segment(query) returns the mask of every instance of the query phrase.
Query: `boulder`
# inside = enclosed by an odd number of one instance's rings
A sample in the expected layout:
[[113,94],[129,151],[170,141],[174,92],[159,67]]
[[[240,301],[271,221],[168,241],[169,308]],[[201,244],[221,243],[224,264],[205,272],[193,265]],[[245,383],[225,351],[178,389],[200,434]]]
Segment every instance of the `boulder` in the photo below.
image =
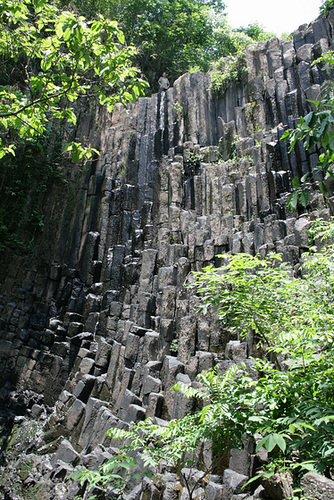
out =
[[277,473],[268,478],[261,478],[261,482],[266,492],[269,496],[271,500],[282,500],[287,499],[293,497],[293,483],[292,476],[288,473]]
[[65,463],[66,464],[70,464],[74,465],[79,462],[80,459],[80,455],[76,452],[71,444],[68,440],[64,439],[61,442],[59,447],[54,457],[54,462],[57,462],[59,460]]
[[319,474],[313,472],[309,472],[302,477],[300,484],[302,489],[305,496],[310,498],[314,498],[318,500],[334,500],[334,481],[331,480]]

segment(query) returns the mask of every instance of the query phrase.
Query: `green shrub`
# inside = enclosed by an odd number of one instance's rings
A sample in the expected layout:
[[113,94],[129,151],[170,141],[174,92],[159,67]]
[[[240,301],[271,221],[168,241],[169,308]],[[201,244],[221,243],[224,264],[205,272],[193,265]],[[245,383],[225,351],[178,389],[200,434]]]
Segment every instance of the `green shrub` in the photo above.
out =
[[235,55],[222,58],[214,67],[214,68],[210,74],[211,82],[210,88],[214,91],[219,91],[224,92],[232,82],[239,82],[242,80],[243,76],[247,74],[247,69],[245,61],[245,52],[240,52]]
[[323,15],[325,14],[334,7],[334,0],[325,0],[323,4],[320,7],[320,14]]
[[275,255],[265,260],[245,254],[221,256],[225,263],[218,269],[211,266],[193,274],[194,281],[191,285],[201,296],[201,311],[205,314],[208,308],[213,309],[224,326],[244,339],[250,335],[264,354],[263,358],[252,358],[252,366],[239,363],[232,366],[222,375],[215,369],[204,372],[198,376],[200,386],[196,388],[180,384],[174,387],[186,396],[202,402],[195,413],[186,415],[183,419],[171,421],[167,427],[162,427],[149,420],[132,425],[129,431],[110,429],[111,437],[127,439],[126,449],[139,449],[146,465],[157,464],[162,458],[179,470],[185,463],[198,464],[200,446],[207,441],[211,442],[218,462],[224,451],[242,445],[245,437],[252,441],[256,433],[263,435],[256,447],[264,446],[270,454],[273,471],[283,467],[292,471],[296,481],[301,470],[312,470],[329,475],[334,459],[334,368],[333,364],[334,346],[334,246],[328,243],[333,236],[334,219],[329,224],[318,220],[312,227],[311,238],[322,239],[324,246],[318,253],[313,247],[304,255],[300,276],[294,277],[293,270],[289,265],[280,263],[280,257]]
[[189,152],[187,155],[186,160],[184,165],[184,169],[186,176],[193,177],[191,176],[198,175],[200,171],[202,158],[200,154],[193,152]]

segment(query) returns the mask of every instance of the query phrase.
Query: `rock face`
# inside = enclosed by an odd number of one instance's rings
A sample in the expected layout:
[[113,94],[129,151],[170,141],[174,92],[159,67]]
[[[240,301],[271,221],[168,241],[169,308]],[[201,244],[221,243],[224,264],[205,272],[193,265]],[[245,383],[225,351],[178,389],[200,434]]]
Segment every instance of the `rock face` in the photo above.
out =
[[[327,16],[299,29],[290,43],[276,39],[254,46],[245,54],[248,72],[244,82],[232,85],[221,95],[211,94],[209,76],[201,73],[184,75],[165,93],[139,99],[130,110],[117,105],[111,116],[104,110],[81,114],[78,129],[71,132],[79,139],[85,136],[102,154],[83,169],[64,167],[64,182],[56,182],[45,203],[46,215],[44,235],[36,242],[33,256],[12,259],[8,255],[2,265],[0,362],[1,400],[8,411],[3,427],[9,431],[13,423],[7,415],[13,415],[15,428],[20,425],[17,415],[26,415],[45,424],[36,446],[24,451],[31,466],[25,479],[2,478],[4,495],[15,495],[21,498],[56,499],[73,498],[79,491],[63,481],[77,463],[96,467],[113,453],[106,434],[108,428],[151,417],[162,419],[179,418],[191,410],[191,403],[179,398],[170,388],[179,380],[190,384],[199,372],[220,363],[222,371],[228,363],[242,361],[247,357],[249,346],[227,337],[212,318],[199,316],[196,307],[198,300],[183,288],[190,271],[216,261],[215,255],[225,252],[258,253],[263,256],[274,250],[282,253],[284,260],[296,264],[307,243],[308,214],[292,213],[285,207],[292,177],[305,174],[316,164],[319,151],[305,152],[301,145],[289,156],[286,144],[279,140],[287,126],[294,127],[299,117],[309,110],[307,99],[317,97],[328,75],[311,62],[332,45],[334,15],[332,11]],[[241,479],[249,475],[249,451],[231,450],[230,467],[222,480],[210,479],[211,498],[244,498],[239,488]],[[180,498],[183,487],[171,473],[164,480],[164,498]],[[320,193],[310,191],[312,216],[329,216]],[[145,484],[132,498],[158,498],[153,485]],[[46,455],[45,461],[33,454],[37,445]],[[187,160],[190,153],[197,166]]]
[[315,498],[321,500],[331,500],[334,496],[334,481],[326,478],[316,473],[309,472],[303,477],[301,481],[301,486],[306,497]]

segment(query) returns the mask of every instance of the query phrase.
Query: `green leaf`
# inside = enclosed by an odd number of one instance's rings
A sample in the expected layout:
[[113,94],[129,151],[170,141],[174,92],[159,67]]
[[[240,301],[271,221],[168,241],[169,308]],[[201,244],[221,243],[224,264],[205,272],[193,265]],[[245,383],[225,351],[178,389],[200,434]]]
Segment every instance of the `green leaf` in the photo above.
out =
[[10,145],[6,148],[8,153],[13,154],[11,155],[15,156],[15,146],[12,144]]
[[300,183],[299,178],[295,176],[292,180],[292,184],[293,188],[297,188],[300,187]]
[[304,121],[306,125],[309,125],[312,119],[314,114],[313,111],[311,112],[304,117]]
[[257,451],[260,447],[264,446],[268,452],[271,452],[277,445],[284,453],[286,449],[286,443],[284,438],[280,435],[276,433],[274,433],[266,436],[262,439],[261,439],[257,445],[256,449]]
[[133,478],[138,480],[142,478],[142,474],[140,473],[134,473],[130,475],[133,477]]
[[285,140],[289,138],[290,136],[290,130],[286,130],[281,137],[281,140]]
[[329,135],[328,133],[324,133],[321,139],[322,147],[326,148],[328,144],[329,140]]
[[77,118],[75,114],[72,110],[73,109],[67,109],[66,112],[66,119],[68,123],[71,123],[76,124],[77,120]]
[[305,184],[306,181],[309,175],[308,171],[307,173],[302,176],[301,180],[301,184]]
[[300,464],[301,468],[302,468],[311,472],[317,472],[316,468],[315,468],[314,464]]
[[318,107],[320,105],[321,101],[313,100],[306,100],[309,102],[313,104]]
[[324,197],[325,196],[326,196],[328,192],[328,190],[324,182],[322,181],[320,181],[319,184],[320,189]]
[[43,59],[45,60],[41,60],[41,67],[42,71],[47,72],[51,67],[51,60],[49,59]]
[[98,33],[100,33],[103,27],[103,23],[101,19],[99,20],[95,20],[91,25],[91,31],[93,34]]
[[119,30],[117,32],[117,38],[121,44],[124,44],[125,42],[125,37],[123,32]]
[[62,38],[63,34],[63,25],[61,23],[57,22],[55,25],[55,32],[58,38]]
[[297,191],[293,193],[287,198],[287,205],[293,210],[295,210],[297,206],[298,202],[298,193]]
[[310,201],[310,199],[309,195],[306,191],[302,190],[298,195],[300,204],[305,208],[309,205]]
[[141,93],[140,88],[139,86],[133,86],[132,89],[132,95],[134,100],[138,98],[139,97]]
[[65,28],[65,31],[63,33],[63,37],[64,41],[68,42],[71,39],[72,35],[72,29],[70,28]]
[[32,2],[34,7],[36,11],[37,12],[41,12],[46,3],[46,1],[44,0],[33,0]]
[[334,455],[334,447],[330,447],[332,448],[327,449],[324,454],[324,457],[327,457],[331,455]]

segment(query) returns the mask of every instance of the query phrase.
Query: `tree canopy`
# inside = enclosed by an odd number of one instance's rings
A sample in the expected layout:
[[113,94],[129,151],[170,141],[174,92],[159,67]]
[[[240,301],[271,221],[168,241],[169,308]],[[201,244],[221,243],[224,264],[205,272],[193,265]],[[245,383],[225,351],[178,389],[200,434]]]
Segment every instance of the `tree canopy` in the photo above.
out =
[[84,7],[79,0],[75,0],[75,4],[80,12],[83,8],[89,16],[95,16],[99,11],[111,18],[118,21],[124,32],[127,42],[139,48],[135,61],[152,86],[153,91],[157,89],[157,80],[165,70],[169,78],[173,80],[190,69],[195,67],[204,71],[208,70],[212,57],[212,49],[215,44],[215,37],[218,29],[225,27],[224,4],[221,0],[117,0],[94,2],[88,2]]
[[[159,77],[165,71],[168,77],[172,81],[187,71],[208,71],[212,64],[221,58],[234,54],[246,46],[255,41],[268,39],[273,34],[267,34],[257,22],[246,27],[234,30],[228,25],[224,2],[220,0],[101,0],[89,0],[83,4],[78,0],[74,0],[74,4],[79,11],[92,18],[101,13],[111,19],[117,20],[124,32],[126,40],[138,48],[138,52],[135,61],[151,85],[151,90],[155,92],[158,88],[157,82]],[[66,6],[66,0],[60,1]]]
[[132,59],[136,52],[134,47],[124,47],[125,39],[116,22],[100,17],[93,21],[88,21],[83,17],[68,11],[59,11],[57,7],[43,0],[26,0],[18,2],[13,0],[0,0],[0,157],[9,152],[14,154],[15,144],[12,140],[14,134],[21,138],[29,138],[43,134],[50,119],[57,119],[72,123],[76,122],[73,105],[78,98],[96,98],[100,104],[106,104],[110,111],[115,102],[130,102],[141,94],[146,83],[137,78],[138,70],[132,66]]

